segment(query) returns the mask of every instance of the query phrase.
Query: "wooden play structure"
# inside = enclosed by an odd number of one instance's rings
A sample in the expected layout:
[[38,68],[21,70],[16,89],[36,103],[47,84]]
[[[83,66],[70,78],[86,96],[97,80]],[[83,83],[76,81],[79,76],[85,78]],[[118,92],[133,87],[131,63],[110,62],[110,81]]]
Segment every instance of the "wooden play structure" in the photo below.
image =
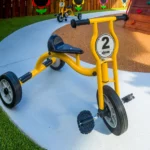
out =
[[145,33],[150,34],[150,0],[132,0],[130,4],[130,6],[128,10],[127,11],[127,12],[129,16],[129,20],[125,23],[125,27],[131,29],[135,30],[136,31],[140,31]]
[[[32,16],[39,15],[36,10],[37,8],[32,6],[32,0],[0,0],[0,19],[3,18],[24,17],[22,16]],[[82,7],[82,11],[100,10],[107,9],[125,9],[124,4],[125,2],[127,6],[129,1],[130,0],[85,0],[85,2],[83,6]],[[53,14],[58,13],[59,7],[59,0],[50,0],[50,6],[49,4],[46,8],[47,10],[45,14]],[[66,0],[66,6],[71,5],[73,5],[73,0]],[[74,7],[73,11],[76,11]],[[38,3],[38,0],[37,1]]]

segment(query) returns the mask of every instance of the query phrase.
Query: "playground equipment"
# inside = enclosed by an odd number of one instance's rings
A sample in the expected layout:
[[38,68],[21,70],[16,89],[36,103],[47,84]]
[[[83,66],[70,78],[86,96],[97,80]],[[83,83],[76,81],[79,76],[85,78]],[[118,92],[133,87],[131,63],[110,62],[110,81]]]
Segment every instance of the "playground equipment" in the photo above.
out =
[[[75,16],[75,15],[72,9],[72,6],[67,6],[65,9],[65,0],[60,0],[59,3],[59,13],[54,16],[58,16],[57,17],[58,22],[63,22],[63,20],[67,21],[68,16]],[[78,13],[77,17],[80,21],[82,18],[82,14],[80,13]],[[82,1],[83,1],[83,2],[79,5],[76,6],[79,6],[76,8],[80,8],[79,7],[82,3],[83,5],[84,1],[84,0],[79,0]],[[74,0],[73,1],[74,6],[76,4]]]
[[50,0],[32,0],[32,6],[38,8],[37,10],[36,8],[36,12],[40,14],[43,14],[48,10],[44,7],[48,7],[50,4]]
[[108,3],[108,0],[100,0],[101,8],[104,9],[106,8],[106,4]]
[[150,1],[148,0],[130,0],[129,7],[127,12],[129,16],[130,19],[125,23],[125,27],[129,29],[131,29],[135,31],[138,31],[143,32],[147,34],[150,34]]
[[[80,65],[80,56],[84,51],[79,48],[71,46],[71,45],[64,43],[61,37],[57,35],[51,35],[48,41],[48,52],[46,52],[40,56],[36,64],[34,69],[30,72],[27,73],[19,78],[12,72],[7,72],[0,76],[0,96],[3,103],[6,107],[11,108],[15,107],[21,101],[22,95],[22,85],[50,66],[51,69],[56,70],[60,70],[66,63],[73,69],[77,72],[83,75],[88,76],[97,76],[97,84],[98,89],[96,93],[98,109],[97,114],[93,117],[90,111],[85,110],[80,113],[77,118],[78,127],[81,133],[86,134],[90,133],[93,129],[95,124],[94,120],[100,117],[103,119],[106,125],[111,132],[116,135],[121,135],[127,130],[128,126],[128,121],[126,112],[124,106],[122,102],[128,102],[134,98],[133,94],[130,94],[121,99],[119,97],[119,88],[117,68],[117,54],[119,46],[119,42],[117,36],[114,31],[113,22],[119,20],[127,20],[129,16],[125,15],[121,15],[123,16],[118,16],[99,18],[88,19],[75,21],[76,20],[71,20],[71,27],[75,28],[80,25],[93,24],[93,35],[91,41],[91,52],[97,62],[93,68],[86,68]],[[110,34],[105,34],[98,36],[98,24],[103,22],[109,22],[109,26]],[[111,80],[108,75],[108,65],[109,61],[113,63],[113,75],[115,76]],[[115,90],[109,86],[105,84],[110,82],[114,82]],[[76,60],[72,59],[67,53],[76,55]]]

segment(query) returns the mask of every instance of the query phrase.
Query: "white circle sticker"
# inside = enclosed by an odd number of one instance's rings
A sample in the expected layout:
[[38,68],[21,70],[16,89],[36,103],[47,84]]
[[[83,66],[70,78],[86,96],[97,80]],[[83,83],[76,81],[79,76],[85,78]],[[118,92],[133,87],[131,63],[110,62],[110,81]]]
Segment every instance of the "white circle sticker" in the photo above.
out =
[[107,34],[104,34],[102,35],[97,38],[96,45],[96,50],[99,56],[103,58],[106,58],[111,56],[114,50],[114,41],[111,35]]
[[59,7],[64,7],[65,6],[65,2],[60,2],[59,5]]

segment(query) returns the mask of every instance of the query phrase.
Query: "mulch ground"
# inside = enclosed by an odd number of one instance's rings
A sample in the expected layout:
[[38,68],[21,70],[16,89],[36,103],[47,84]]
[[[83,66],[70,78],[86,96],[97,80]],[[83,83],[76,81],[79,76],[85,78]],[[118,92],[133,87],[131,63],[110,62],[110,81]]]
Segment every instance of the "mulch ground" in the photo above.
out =
[[[118,68],[121,70],[136,72],[150,72],[150,35],[134,31],[132,31],[123,27],[124,26],[124,22],[123,21],[119,21],[114,23],[114,25],[115,31],[119,39],[120,44],[118,53],[117,57],[118,61]],[[75,29],[71,28],[70,24],[65,26],[55,31],[54,34],[57,34],[63,38],[64,42],[80,48],[84,50],[84,54],[81,55],[81,60],[92,64],[95,64],[95,60],[91,54],[90,47],[90,42],[92,35],[92,25],[88,25],[80,26]],[[103,24],[99,24],[99,34],[105,33],[109,33],[108,27],[108,23],[101,23]],[[111,64],[109,64],[110,69],[111,68]]]

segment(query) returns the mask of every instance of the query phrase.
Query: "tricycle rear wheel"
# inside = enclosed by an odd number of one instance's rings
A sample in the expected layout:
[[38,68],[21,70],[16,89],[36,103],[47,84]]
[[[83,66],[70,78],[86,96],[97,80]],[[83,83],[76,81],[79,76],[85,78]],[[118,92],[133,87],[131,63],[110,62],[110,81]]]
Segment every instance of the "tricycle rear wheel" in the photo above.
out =
[[80,13],[78,13],[78,17],[77,15],[78,20],[82,20],[82,14]]
[[[113,134],[118,136],[122,134],[127,130],[128,126],[128,120],[127,116],[123,103],[122,104],[121,100],[117,94],[110,86],[106,85],[103,88],[104,97],[105,107],[105,109],[104,107],[106,113],[104,117],[103,118],[104,123],[105,123],[108,128]],[[98,99],[98,90],[97,93],[97,103],[99,106]]]
[[65,12],[64,14],[64,18],[68,18],[69,15],[68,12]]
[[19,80],[16,75],[12,72],[9,71],[4,74],[0,76],[0,97],[3,103],[6,107],[11,108],[15,107],[16,105],[20,103],[22,96],[22,88]]
[[65,62],[58,58],[56,58],[56,62],[53,64],[49,66],[54,70],[59,70],[64,67],[65,63]]
[[61,12],[60,14],[58,14],[57,18],[58,22],[63,22],[63,17]]

